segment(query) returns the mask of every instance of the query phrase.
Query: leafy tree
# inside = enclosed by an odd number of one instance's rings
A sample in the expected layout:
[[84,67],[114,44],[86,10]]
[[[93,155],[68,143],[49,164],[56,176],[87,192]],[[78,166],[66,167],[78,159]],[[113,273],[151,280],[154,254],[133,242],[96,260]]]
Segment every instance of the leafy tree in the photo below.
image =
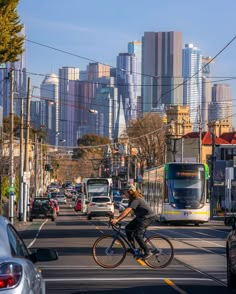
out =
[[139,158],[142,162],[142,164],[150,168],[156,166],[163,164],[165,159],[165,129],[163,121],[159,114],[149,113],[141,119],[138,119],[130,122],[128,127],[127,132],[131,145],[139,149]]
[[[105,145],[110,143],[110,140],[107,138],[94,134],[87,134],[82,137],[83,138],[78,139],[77,143],[79,147],[94,146]],[[73,158],[80,158],[85,156],[85,154],[90,153],[103,154],[103,147],[99,148],[95,147],[97,148],[90,147],[92,148],[78,148],[74,149],[74,154]]]
[[19,56],[23,53],[24,49],[23,50],[24,36],[20,35],[22,30],[23,26],[20,22],[18,14],[16,10],[19,0],[0,0],[0,63],[13,62],[19,60]]

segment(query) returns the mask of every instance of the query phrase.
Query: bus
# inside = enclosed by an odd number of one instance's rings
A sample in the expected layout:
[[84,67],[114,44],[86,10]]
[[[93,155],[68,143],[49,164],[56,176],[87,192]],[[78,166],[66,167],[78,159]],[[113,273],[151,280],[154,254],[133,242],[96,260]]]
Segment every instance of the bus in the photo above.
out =
[[210,217],[209,169],[207,164],[195,163],[168,163],[161,166],[145,170],[143,177],[143,184],[142,189],[145,198],[157,215],[160,222],[167,223],[193,223],[196,225],[203,223],[208,222]]
[[113,201],[112,186],[112,179],[110,178],[84,178],[82,181],[82,190],[83,196],[81,200],[81,212],[86,214],[87,212],[87,206],[86,201],[90,199],[93,196],[109,196]]

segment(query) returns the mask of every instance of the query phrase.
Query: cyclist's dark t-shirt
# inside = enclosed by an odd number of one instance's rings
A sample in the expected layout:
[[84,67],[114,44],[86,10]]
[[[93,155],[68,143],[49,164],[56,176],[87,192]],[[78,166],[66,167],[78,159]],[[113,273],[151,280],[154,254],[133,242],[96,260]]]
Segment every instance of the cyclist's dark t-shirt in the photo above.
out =
[[128,207],[133,209],[134,213],[137,219],[138,218],[150,218],[155,216],[154,212],[152,210],[148,204],[143,198],[137,197],[137,198],[130,200],[129,203]]

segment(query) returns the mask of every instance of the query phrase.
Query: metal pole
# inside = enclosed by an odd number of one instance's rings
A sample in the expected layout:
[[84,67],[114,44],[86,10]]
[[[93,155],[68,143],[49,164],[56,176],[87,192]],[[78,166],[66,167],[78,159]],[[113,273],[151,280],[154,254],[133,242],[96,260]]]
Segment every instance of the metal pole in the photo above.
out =
[[18,218],[19,216],[19,221],[23,221],[24,203],[24,185],[23,181],[24,169],[24,158],[23,154],[24,130],[23,122],[24,122],[23,116],[23,112],[24,104],[23,98],[21,98],[21,115],[20,134],[20,189],[19,208],[19,213]]
[[34,187],[35,185],[34,189],[35,193],[34,194],[35,198],[38,194],[38,140],[37,133],[35,133],[35,163],[34,167],[35,167],[34,175],[35,173],[34,178]]
[[[27,91],[27,110],[26,125],[26,129],[25,148],[24,169],[28,176],[29,170],[29,137],[30,119],[30,96],[31,86],[31,82],[30,78],[28,78]],[[24,204],[24,221],[26,221],[29,207],[28,208],[29,196],[29,187],[30,183],[28,182],[29,183],[24,183],[24,197],[25,195]]]
[[202,159],[202,124],[201,113],[201,109],[199,104],[199,163],[201,163]]
[[10,116],[9,114],[10,120],[10,159],[9,168],[10,172],[9,187],[9,219],[12,224],[14,223],[14,185],[15,181],[14,168],[14,73],[13,69],[10,69]]
[[210,219],[214,218],[213,217],[213,212],[214,206],[213,208],[214,200],[214,182],[215,164],[215,133],[213,132],[211,133],[212,139],[212,148],[211,165],[211,169],[210,186]]
[[184,139],[182,136],[181,141],[181,162],[185,161],[183,160],[184,156],[183,153],[184,155]]

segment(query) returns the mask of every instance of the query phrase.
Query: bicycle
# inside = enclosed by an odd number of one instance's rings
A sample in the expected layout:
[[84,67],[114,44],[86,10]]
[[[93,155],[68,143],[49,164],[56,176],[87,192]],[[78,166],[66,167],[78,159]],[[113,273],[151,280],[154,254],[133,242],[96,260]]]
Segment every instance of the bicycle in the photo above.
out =
[[[92,250],[92,254],[95,261],[98,265],[104,268],[114,268],[120,265],[124,260],[127,254],[127,250],[126,245],[128,246],[128,251],[133,253],[134,258],[138,259],[142,258],[142,253],[140,249],[134,248],[127,238],[125,233],[120,224],[112,225],[109,221],[109,225],[111,225],[113,230],[115,231],[113,235],[105,235],[98,238],[93,245]],[[144,235],[145,238],[145,242],[148,246],[152,254],[147,260],[143,260],[149,267],[154,268],[164,268],[170,264],[174,256],[174,249],[172,243],[168,239],[164,237],[159,235],[154,235],[147,238],[146,231]]]

